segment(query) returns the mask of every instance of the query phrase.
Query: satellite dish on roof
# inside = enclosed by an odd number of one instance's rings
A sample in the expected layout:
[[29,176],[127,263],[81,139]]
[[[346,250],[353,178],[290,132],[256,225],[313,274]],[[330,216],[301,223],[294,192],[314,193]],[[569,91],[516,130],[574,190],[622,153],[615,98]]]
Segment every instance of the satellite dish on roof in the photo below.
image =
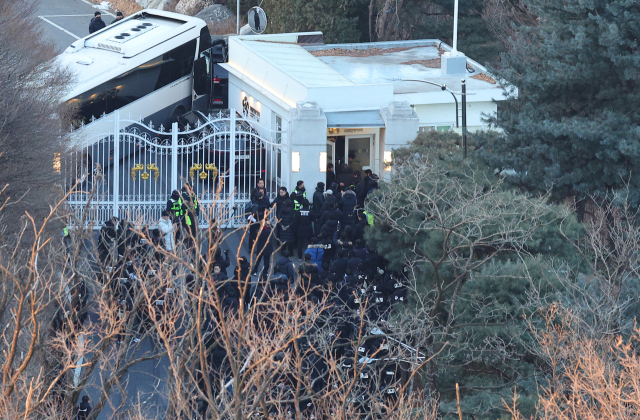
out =
[[266,14],[262,8],[255,6],[248,11],[248,22],[251,29],[254,33],[259,34],[263,33],[266,27],[267,23],[267,18]]

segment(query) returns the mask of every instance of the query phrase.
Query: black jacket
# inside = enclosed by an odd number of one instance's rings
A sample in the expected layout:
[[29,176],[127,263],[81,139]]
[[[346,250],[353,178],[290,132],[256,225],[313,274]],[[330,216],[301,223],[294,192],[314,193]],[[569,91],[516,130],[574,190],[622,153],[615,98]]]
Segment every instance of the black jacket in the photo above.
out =
[[368,226],[368,223],[366,219],[362,220],[358,220],[358,221],[354,226],[354,240],[360,239],[364,239],[364,234],[365,230]]
[[89,33],[91,34],[100,30],[106,27],[106,26],[105,22],[100,18],[102,17],[94,17],[93,19],[92,17],[89,27]]
[[[257,241],[255,246],[256,252],[263,254],[264,258],[268,258],[270,259],[273,252],[273,247],[270,240],[271,228],[269,227],[265,227],[258,232]],[[265,262],[265,266],[269,263]]]
[[290,281],[296,278],[295,269],[293,265],[293,264],[289,258],[281,257],[276,263],[276,265],[280,267],[280,272],[285,275],[287,276],[287,277]]
[[356,193],[351,190],[347,190],[344,194],[338,205],[343,214],[341,221],[345,224],[351,223],[353,218],[353,214],[355,209],[357,205],[357,200]]
[[316,187],[316,189],[313,195],[313,209],[314,213],[322,215],[319,212],[323,205],[325,200],[324,195],[324,188],[322,187]]
[[343,214],[338,208],[334,208],[326,211],[325,211],[319,220],[320,226],[324,226],[330,218],[330,215],[334,215],[336,222],[341,220],[343,216]]
[[336,177],[335,172],[331,171],[327,171],[326,174],[326,185],[329,186],[334,182],[336,181]]
[[280,220],[282,210],[284,206],[284,204],[290,197],[288,193],[281,197],[278,192],[278,196],[272,201],[270,205],[271,207],[276,206],[276,218]]
[[346,272],[347,268],[347,263],[348,261],[346,257],[342,257],[344,258],[339,258],[335,260],[331,266],[331,271],[335,271],[336,275],[341,279],[343,278]]
[[294,221],[295,212],[293,208],[293,203],[289,200],[284,203],[282,211],[280,215],[280,239],[282,242],[291,243],[295,242],[296,235]]
[[92,409],[90,402],[86,402],[82,401],[77,407],[77,413],[78,411],[77,418],[79,420],[85,420],[89,415]]
[[296,235],[297,238],[311,238],[313,235],[312,220],[312,216],[309,210],[308,205],[301,210],[302,211],[295,212],[294,219],[294,223]]

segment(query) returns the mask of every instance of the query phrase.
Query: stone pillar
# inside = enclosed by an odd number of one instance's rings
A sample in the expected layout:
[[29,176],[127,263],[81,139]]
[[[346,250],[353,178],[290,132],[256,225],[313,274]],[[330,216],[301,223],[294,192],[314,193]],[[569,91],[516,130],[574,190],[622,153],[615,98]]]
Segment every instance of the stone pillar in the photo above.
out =
[[294,189],[298,180],[304,180],[307,192],[307,199],[312,202],[313,193],[318,182],[325,182],[326,174],[319,169],[320,153],[327,151],[327,119],[321,108],[314,102],[297,102],[296,108],[290,108],[291,122],[290,155],[286,157],[291,160],[294,152],[300,152],[300,172],[291,172],[290,192]]
[[380,114],[385,124],[385,133],[381,147],[381,153],[380,165],[377,169],[379,174],[383,173],[385,168],[384,159],[384,151],[391,151],[396,148],[402,147],[408,145],[417,137],[419,129],[419,119],[414,109],[410,106],[408,102],[390,102],[389,106],[380,110]]

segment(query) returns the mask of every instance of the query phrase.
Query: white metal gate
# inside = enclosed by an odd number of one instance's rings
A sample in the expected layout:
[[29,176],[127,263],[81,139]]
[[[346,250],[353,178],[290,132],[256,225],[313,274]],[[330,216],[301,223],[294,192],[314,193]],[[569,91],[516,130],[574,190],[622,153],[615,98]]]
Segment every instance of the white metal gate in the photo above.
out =
[[191,183],[198,195],[201,206],[199,225],[206,228],[213,219],[224,227],[240,226],[245,222],[241,216],[258,179],[264,179],[270,200],[274,198],[279,186],[289,186],[288,159],[281,158],[287,154],[285,132],[271,130],[251,120],[239,116],[231,109],[208,115],[182,127],[177,122],[168,130],[161,126],[156,129],[151,122],[145,124],[143,120],[122,119],[116,111],[74,132],[72,149],[62,158],[61,172],[65,191],[69,193],[68,203],[72,210],[72,224],[82,223],[98,228],[113,215],[133,222],[138,225],[156,225],[173,189],[180,190],[185,182]]

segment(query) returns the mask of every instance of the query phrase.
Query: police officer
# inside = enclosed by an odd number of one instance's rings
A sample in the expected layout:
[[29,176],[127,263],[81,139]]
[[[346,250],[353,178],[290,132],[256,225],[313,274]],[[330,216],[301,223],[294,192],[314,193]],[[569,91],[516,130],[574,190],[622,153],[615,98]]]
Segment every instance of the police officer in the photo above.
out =
[[297,211],[301,210],[303,206],[303,202],[302,199],[306,199],[306,192],[303,180],[299,180],[296,187],[292,193],[291,196],[294,202],[294,210]]
[[[178,226],[182,225],[185,213],[182,198],[179,190],[173,190],[172,194],[167,201],[166,208],[170,215],[173,224],[178,224]],[[178,228],[175,233],[175,237],[176,241],[180,238],[180,229]]]
[[197,218],[200,213],[199,203],[196,195],[192,187],[189,183],[185,183],[182,188],[182,200],[184,216],[183,220],[183,224],[189,233],[190,237],[189,242],[190,244],[195,239],[196,235],[198,220]]

